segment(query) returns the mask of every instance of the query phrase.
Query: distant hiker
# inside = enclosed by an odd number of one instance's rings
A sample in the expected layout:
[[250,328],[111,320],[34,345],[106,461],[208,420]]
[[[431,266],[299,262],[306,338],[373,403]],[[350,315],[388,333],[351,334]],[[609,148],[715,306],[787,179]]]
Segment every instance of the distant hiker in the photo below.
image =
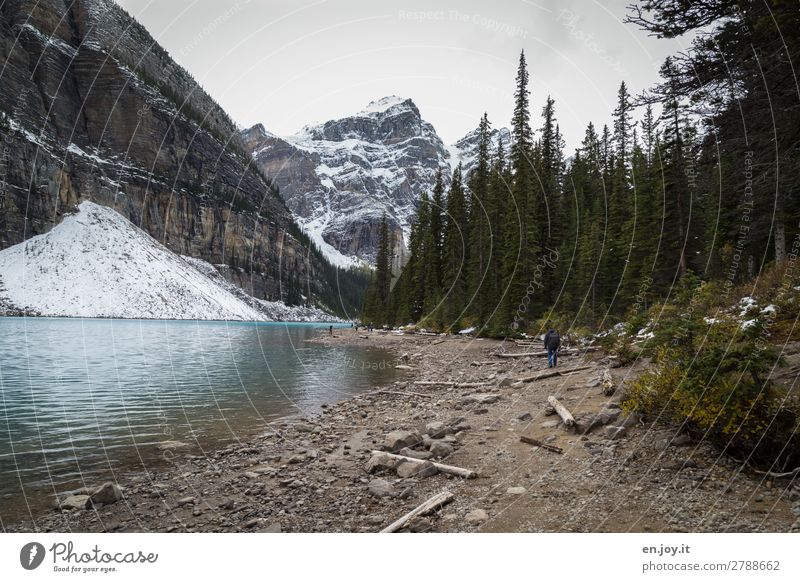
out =
[[333,335],[333,327],[331,324],[329,327],[329,333],[332,337]]
[[547,351],[548,359],[548,368],[555,367],[557,364],[557,353],[560,346],[560,335],[551,327],[544,336],[544,346]]

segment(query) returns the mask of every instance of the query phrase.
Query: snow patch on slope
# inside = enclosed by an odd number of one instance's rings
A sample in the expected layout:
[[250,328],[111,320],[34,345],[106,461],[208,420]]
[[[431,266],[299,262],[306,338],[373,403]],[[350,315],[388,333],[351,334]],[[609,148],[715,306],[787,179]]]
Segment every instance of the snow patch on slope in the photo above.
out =
[[85,200],[80,204],[78,213],[65,217],[61,223],[50,231],[0,252],[0,286],[4,300],[14,308],[47,316],[264,321],[277,320],[332,320],[331,316],[317,309],[289,307],[281,303],[258,300],[224,279],[213,266],[201,260],[178,256],[112,209]]

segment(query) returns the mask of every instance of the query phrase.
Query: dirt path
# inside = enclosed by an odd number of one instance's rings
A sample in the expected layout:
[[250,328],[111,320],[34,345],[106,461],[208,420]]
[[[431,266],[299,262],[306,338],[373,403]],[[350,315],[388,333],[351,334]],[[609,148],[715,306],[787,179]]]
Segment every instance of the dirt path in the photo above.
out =
[[[691,444],[664,427],[647,426],[618,412],[618,401],[626,383],[639,372],[634,368],[611,369],[616,393],[604,397],[600,383],[606,365],[601,354],[566,356],[559,361],[560,370],[586,365],[590,368],[567,375],[519,384],[516,380],[546,370],[546,358],[497,358],[493,353],[502,344],[494,340],[338,330],[336,337],[320,336],[318,343],[344,342],[384,347],[397,353],[395,364],[410,367],[408,379],[333,405],[317,417],[279,422],[255,441],[204,454],[188,449],[178,449],[172,470],[133,477],[125,486],[125,499],[99,508],[51,512],[35,522],[16,525],[11,530],[108,531],[377,531],[445,488],[454,493],[454,502],[409,524],[412,531],[556,532],[635,531],[789,531],[793,524],[792,501],[798,497],[786,480],[771,482],[747,471],[704,444]],[[433,422],[443,422],[445,435],[436,446],[455,449],[440,462],[477,471],[480,477],[468,480],[440,473],[427,477],[400,477],[391,469],[369,474],[363,468],[391,431],[416,431],[421,436]],[[556,415],[548,415],[547,396],[555,395],[574,415],[582,432],[595,416],[623,430],[599,425],[586,435],[566,428]],[[561,454],[520,442],[522,434],[563,450]],[[434,385],[416,383],[443,380],[457,384]],[[507,351],[530,350],[506,343]],[[484,386],[459,387],[457,383],[480,383]],[[412,453],[427,456],[420,445]]]

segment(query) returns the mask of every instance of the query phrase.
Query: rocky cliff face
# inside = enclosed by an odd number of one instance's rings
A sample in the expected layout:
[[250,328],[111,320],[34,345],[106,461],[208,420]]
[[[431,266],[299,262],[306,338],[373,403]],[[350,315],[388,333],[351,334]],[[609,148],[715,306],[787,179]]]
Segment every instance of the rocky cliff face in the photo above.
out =
[[[458,140],[449,148],[451,156],[450,161],[453,167],[461,163],[464,176],[468,176],[475,166],[477,161],[479,141],[479,130],[477,127]],[[491,128],[490,135],[490,154],[494,155],[497,150],[498,144],[502,141],[504,152],[508,156],[511,140],[511,134],[508,128],[503,127],[499,129]]]
[[111,0],[8,0],[0,5],[0,116],[0,137],[3,147],[0,168],[0,250],[50,229],[83,199],[112,207],[173,251],[214,263],[226,277],[259,298],[277,300],[286,292],[287,280],[304,287],[306,296],[333,303],[337,293],[330,266],[309,247],[282,200],[254,166],[235,127],[226,114],[154,40],[146,31]]
[[371,103],[363,110],[351,116],[304,128],[294,136],[283,138],[271,134],[258,125],[242,133],[244,142],[261,170],[274,178],[288,206],[312,238],[335,260],[346,262],[356,257],[370,262],[374,260],[377,248],[378,229],[383,213],[387,215],[393,232],[396,257],[402,255],[420,194],[432,188],[436,173],[440,168],[448,177],[450,170],[449,153],[432,126],[422,118],[416,105],[411,100],[392,96]]
[[[399,262],[406,251],[407,239],[421,192],[432,190],[437,170],[442,169],[447,184],[453,169],[461,162],[467,175],[477,154],[477,128],[450,146],[445,146],[432,125],[422,119],[419,110],[411,100],[390,96],[371,103],[365,109],[354,115],[305,128],[293,137],[278,137],[258,125],[242,132],[242,139],[261,170],[275,180],[286,203],[304,229],[331,260],[343,264],[351,264],[358,259],[373,263],[377,251],[379,226],[383,213],[389,218],[394,238],[394,254]],[[508,129],[493,130],[493,148],[502,137],[507,148],[510,138]]]

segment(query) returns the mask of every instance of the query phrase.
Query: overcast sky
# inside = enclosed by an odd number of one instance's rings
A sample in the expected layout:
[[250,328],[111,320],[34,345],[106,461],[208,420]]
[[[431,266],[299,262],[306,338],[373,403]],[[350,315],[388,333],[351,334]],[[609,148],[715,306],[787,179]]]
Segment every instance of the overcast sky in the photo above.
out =
[[485,110],[495,127],[508,126],[511,117],[515,74],[520,50],[525,50],[531,76],[533,126],[538,127],[540,110],[548,94],[555,98],[557,116],[568,145],[568,155],[579,142],[589,120],[601,125],[609,120],[620,81],[625,80],[634,94],[655,82],[662,59],[682,48],[686,41],[657,40],[622,21],[628,1],[549,0],[401,0],[240,0],[228,3],[217,0],[118,0],[204,87],[242,127],[260,123],[275,134],[290,135],[305,125],[346,116],[363,108],[369,101],[393,94],[412,98],[446,143],[451,143],[475,127]]

